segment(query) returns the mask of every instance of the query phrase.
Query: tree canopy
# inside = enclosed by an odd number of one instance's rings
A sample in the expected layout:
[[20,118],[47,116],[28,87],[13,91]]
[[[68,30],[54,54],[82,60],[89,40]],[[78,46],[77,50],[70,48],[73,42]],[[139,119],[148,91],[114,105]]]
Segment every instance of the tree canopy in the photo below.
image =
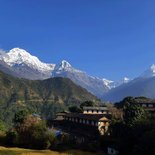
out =
[[77,106],[70,106],[69,109],[70,112],[75,113],[82,113],[82,109]]
[[132,126],[136,123],[146,120],[148,117],[148,113],[144,108],[139,105],[129,105],[125,107],[123,111],[124,111],[124,117],[123,115],[124,120],[127,125]]
[[82,103],[81,102],[80,108],[83,109],[83,107],[90,107],[88,106],[92,107],[97,105],[92,101],[86,101]]
[[15,125],[16,126],[17,126],[23,123],[24,119],[28,116],[29,112],[27,109],[23,109],[25,110],[21,110],[15,113],[15,115],[13,121]]

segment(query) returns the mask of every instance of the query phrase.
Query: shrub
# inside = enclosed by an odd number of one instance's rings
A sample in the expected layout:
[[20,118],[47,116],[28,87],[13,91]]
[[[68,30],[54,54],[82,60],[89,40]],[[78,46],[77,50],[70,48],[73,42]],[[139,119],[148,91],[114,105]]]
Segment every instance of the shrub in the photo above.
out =
[[0,119],[0,131],[5,132],[6,131],[6,127],[4,123],[4,121],[3,123]]
[[14,146],[18,144],[18,134],[15,130],[11,130],[7,132],[6,135],[6,144],[10,146]]

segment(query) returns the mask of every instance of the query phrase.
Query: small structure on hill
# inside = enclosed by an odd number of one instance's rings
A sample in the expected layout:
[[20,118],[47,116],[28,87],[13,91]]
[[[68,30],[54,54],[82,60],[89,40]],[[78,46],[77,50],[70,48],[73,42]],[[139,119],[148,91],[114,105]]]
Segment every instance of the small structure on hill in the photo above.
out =
[[83,107],[83,113],[86,114],[110,114],[110,113],[107,107]]
[[135,104],[137,104],[141,106],[145,109],[153,116],[155,116],[155,99],[152,99],[144,97],[137,97],[132,99],[134,100],[130,103]]
[[58,121],[61,121],[65,119],[66,114],[70,113],[66,111],[62,111],[64,112],[60,112],[56,114],[56,119],[54,120]]
[[153,116],[155,116],[155,100],[152,100],[152,102],[145,102],[137,103],[144,108]]

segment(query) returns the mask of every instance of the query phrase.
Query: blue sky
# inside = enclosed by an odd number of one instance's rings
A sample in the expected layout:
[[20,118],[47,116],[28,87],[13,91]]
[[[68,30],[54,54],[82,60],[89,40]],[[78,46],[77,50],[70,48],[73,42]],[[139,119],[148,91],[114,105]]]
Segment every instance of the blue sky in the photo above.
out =
[[57,63],[63,59],[67,60],[75,67],[85,71],[89,74],[94,76],[103,77],[114,80],[117,80],[125,76],[129,76],[131,78],[137,76],[152,64],[155,63],[155,0],[0,0],[0,48],[6,50],[16,47],[24,48],[41,59],[42,61],[47,62]]

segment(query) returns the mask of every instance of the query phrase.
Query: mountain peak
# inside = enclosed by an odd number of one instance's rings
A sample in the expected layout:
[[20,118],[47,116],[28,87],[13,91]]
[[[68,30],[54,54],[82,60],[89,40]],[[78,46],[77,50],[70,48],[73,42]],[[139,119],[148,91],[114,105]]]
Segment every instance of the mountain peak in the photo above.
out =
[[28,63],[36,61],[38,62],[39,60],[37,57],[33,56],[25,50],[23,49],[18,48],[14,48],[12,49],[7,53],[7,57],[3,59],[6,61],[9,63],[11,64],[9,65],[17,64]]
[[115,82],[110,80],[109,80],[105,78],[102,79],[105,85],[110,85],[108,84]]
[[67,61],[66,60],[62,60],[59,64],[56,65],[54,70],[57,71],[67,70],[70,69],[68,70],[72,69],[72,68],[71,64]]
[[37,57],[30,54],[30,53],[23,49],[19,48],[14,48],[12,49],[2,57],[2,60],[8,64],[9,66],[13,67],[23,65],[23,66],[27,66],[36,70],[43,72],[45,72],[53,70],[54,66],[53,64],[47,64],[40,61]]
[[127,77],[125,77],[121,80],[125,81],[123,82],[126,83],[130,81],[131,80]]
[[26,51],[26,50],[19,48],[14,48],[10,50],[8,54],[12,54],[20,56],[25,55],[29,55],[31,54]]
[[102,81],[103,79],[103,84],[106,85],[109,89],[113,88],[114,81],[113,81],[103,78]]
[[62,68],[67,68],[72,67],[70,63],[65,60],[62,60],[60,65],[61,65]]

